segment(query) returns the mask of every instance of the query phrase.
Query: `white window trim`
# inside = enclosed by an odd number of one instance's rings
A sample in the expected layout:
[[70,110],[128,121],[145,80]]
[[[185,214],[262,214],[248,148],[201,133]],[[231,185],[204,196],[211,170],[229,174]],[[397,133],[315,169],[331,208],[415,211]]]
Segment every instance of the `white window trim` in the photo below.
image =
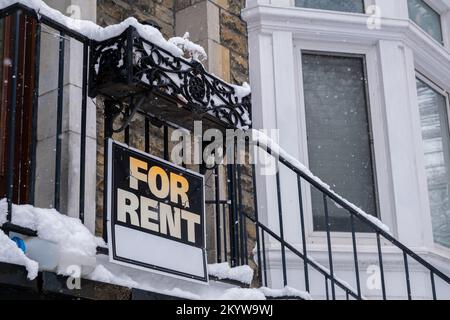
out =
[[[337,56],[347,54],[365,56],[367,82],[368,80],[367,89],[370,127],[373,140],[372,156],[374,164],[374,177],[377,193],[377,204],[378,212],[382,221],[395,229],[395,218],[391,196],[393,191],[388,172],[388,168],[385,168],[388,156],[386,150],[388,150],[385,123],[383,119],[383,108],[378,86],[379,80],[376,48],[367,46],[345,45],[338,45],[334,43],[312,42],[298,41],[294,44],[297,75],[296,80],[298,89],[296,93],[299,113],[300,117],[299,122],[303,139],[300,139],[300,144],[299,148],[301,153],[300,161],[309,167],[306,127],[305,104],[304,97],[302,63],[302,51],[311,51],[331,53],[336,53]],[[308,183],[303,183],[302,188],[304,203],[304,209],[306,233],[310,243],[324,243],[326,239],[326,233],[322,232],[314,231],[312,214],[310,189]],[[333,232],[333,241],[338,243],[348,243],[351,238],[351,232]],[[373,244],[374,234],[358,233],[358,240],[368,239]]]

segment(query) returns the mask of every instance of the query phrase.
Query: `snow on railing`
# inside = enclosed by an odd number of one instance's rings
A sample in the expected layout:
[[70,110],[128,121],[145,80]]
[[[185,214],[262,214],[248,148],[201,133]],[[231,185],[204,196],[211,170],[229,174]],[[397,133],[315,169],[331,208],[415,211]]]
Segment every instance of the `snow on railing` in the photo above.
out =
[[[135,17],[130,17],[119,23],[103,27],[91,21],[72,18],[65,15],[59,11],[50,7],[41,0],[0,0],[0,9],[4,9],[15,4],[21,4],[35,11],[38,16],[42,15],[92,40],[100,42],[119,36],[130,27],[134,27],[142,38],[169,52],[176,57],[183,58],[187,52],[192,59],[196,59],[202,61],[207,59],[207,55],[203,47],[189,40],[189,33],[186,33],[184,37],[176,37],[166,40],[160,31],[153,26],[141,24]],[[242,89],[249,94],[247,86],[243,86]],[[241,88],[239,85],[234,87]]]
[[341,196],[334,191],[332,189],[329,185],[313,174],[306,166],[283,149],[274,141],[264,133],[255,129],[251,129],[252,133],[253,143],[266,150],[270,150],[272,156],[285,159],[290,165],[296,168],[324,189],[330,192],[335,197],[360,215],[367,219],[377,227],[387,233],[391,234],[390,228],[379,219],[367,213],[357,206]]

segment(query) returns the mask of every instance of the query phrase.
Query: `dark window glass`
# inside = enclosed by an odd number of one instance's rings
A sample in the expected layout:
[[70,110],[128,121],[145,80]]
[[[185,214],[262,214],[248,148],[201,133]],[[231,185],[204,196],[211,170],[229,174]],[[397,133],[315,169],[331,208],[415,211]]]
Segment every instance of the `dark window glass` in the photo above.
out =
[[[372,149],[366,92],[366,83],[364,59],[360,57],[349,57],[312,54],[303,54],[303,70],[309,164],[311,171],[328,184],[339,194],[372,215],[377,216],[376,192],[372,156]],[[328,206],[332,231],[344,232],[351,231],[350,221],[348,212],[331,201],[328,201]],[[324,204],[322,194],[312,189],[312,206],[314,221],[314,228],[317,232],[326,230]],[[367,231],[358,224],[357,231]]]
[[408,0],[408,6],[410,19],[420,26],[423,30],[429,34],[438,41],[441,42],[443,41],[443,36],[442,32],[441,19],[440,15],[433,9],[423,0]]

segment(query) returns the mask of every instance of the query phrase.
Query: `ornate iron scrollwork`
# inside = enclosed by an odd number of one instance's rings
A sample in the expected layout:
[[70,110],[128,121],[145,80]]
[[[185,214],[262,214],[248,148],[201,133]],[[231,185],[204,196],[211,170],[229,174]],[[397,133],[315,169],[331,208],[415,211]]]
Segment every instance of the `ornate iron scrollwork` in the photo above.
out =
[[142,94],[154,90],[174,98],[180,103],[185,105],[198,115],[210,114],[220,120],[226,127],[247,128],[251,125],[250,114],[250,96],[242,97],[235,87],[208,73],[200,62],[174,56],[169,52],[142,38],[132,26],[125,33],[118,37],[96,44],[91,55],[91,75],[90,96],[101,94],[113,99],[120,101],[134,95]]

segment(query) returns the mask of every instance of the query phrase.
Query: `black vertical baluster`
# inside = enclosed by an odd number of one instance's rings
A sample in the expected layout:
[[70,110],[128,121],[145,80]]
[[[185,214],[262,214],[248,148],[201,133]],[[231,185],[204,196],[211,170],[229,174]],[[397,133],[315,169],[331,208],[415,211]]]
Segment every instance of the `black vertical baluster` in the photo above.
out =
[[331,241],[331,229],[329,217],[327,198],[325,194],[323,194],[323,198],[325,217],[326,229],[327,241],[328,253],[330,272],[331,277],[330,280],[332,296],[332,299],[335,300],[336,298],[335,291],[334,272],[333,259]]
[[264,284],[262,284],[266,286],[268,285],[267,276],[267,272],[266,255],[265,242],[264,229],[261,228],[262,249],[263,253],[263,272]]
[[167,124],[166,126],[165,124],[163,128],[164,146],[164,159],[167,161],[169,161],[169,132]]
[[56,149],[55,172],[55,178],[54,207],[56,210],[60,210],[60,196],[61,174],[62,141],[62,132],[64,97],[64,71],[65,49],[65,32],[61,30],[59,41],[59,53],[58,76],[58,82],[57,105],[57,115],[56,138]]
[[407,288],[408,300],[412,300],[411,287],[410,280],[409,267],[408,262],[408,258],[406,252],[403,252],[404,265],[405,269],[406,282]]
[[36,161],[37,139],[37,123],[38,117],[39,95],[40,66],[40,60],[41,38],[41,24],[42,23],[38,22],[36,27],[35,46],[35,66],[34,73],[35,77],[34,82],[33,103],[32,110],[32,132],[30,152],[31,154],[30,159],[31,161],[30,166],[30,177],[29,202],[31,205],[35,205],[35,196],[36,174]]
[[262,272],[261,263],[262,265],[260,249],[261,243],[260,245],[259,227],[258,223],[259,223],[258,203],[257,199],[256,178],[256,173],[255,166],[253,163],[252,168],[252,174],[253,194],[255,218],[256,222],[255,224],[257,252],[258,268],[258,273],[260,281],[262,282]]
[[435,284],[435,280],[433,271],[430,271],[430,275],[432,290],[433,300],[437,300],[436,288]]
[[230,236],[231,258],[231,266],[234,267],[237,265],[239,260],[238,241],[237,223],[238,223],[236,215],[237,210],[236,205],[235,174],[234,165],[228,165],[227,171],[228,183],[228,193],[231,201],[230,206],[230,222],[229,220],[230,226]]
[[221,232],[220,211],[220,196],[219,173],[219,169],[216,165],[215,171],[214,169],[215,179],[215,200],[216,222],[216,246],[217,262],[220,263],[222,262],[221,254]]
[[146,153],[150,153],[150,121],[147,116],[146,118],[145,116],[145,143],[145,151]]
[[88,76],[88,43],[84,42],[83,45],[83,64],[82,87],[82,97],[81,120],[81,125],[80,164],[80,183],[79,206],[79,216],[80,220],[84,223],[85,213],[84,215],[85,205],[85,171],[86,149],[87,122],[87,98]]
[[346,290],[346,299],[348,302],[349,298],[349,292],[350,291]]
[[16,120],[17,96],[18,70],[20,37],[20,23],[21,13],[18,9],[15,14],[14,19],[14,24],[13,33],[14,37],[12,66],[10,82],[11,90],[11,99],[8,123],[9,121],[8,136],[8,152],[7,175],[7,222],[12,222],[12,212],[14,192],[14,171],[15,163],[14,165],[15,143]]
[[305,226],[304,218],[303,203],[302,192],[301,181],[301,177],[299,176],[297,177],[298,189],[299,200],[300,218],[301,226],[302,240],[304,260],[304,268],[305,284],[305,288],[308,293],[310,289],[309,284],[308,258],[306,241]]
[[281,191],[280,176],[279,169],[276,174],[276,180],[278,207],[279,221],[281,244],[282,265],[283,273],[283,282],[284,286],[287,286],[287,270],[286,266],[285,247],[284,232],[283,219],[282,204]]
[[382,256],[381,245],[380,235],[377,231],[376,235],[377,239],[377,246],[379,259],[380,267],[381,282],[382,290],[383,300],[386,300],[386,292],[384,275],[384,271],[383,260]]
[[326,300],[330,300],[329,297],[329,292],[328,283],[328,279],[325,275],[325,284],[326,296]]
[[[130,128],[131,122],[125,127],[124,132],[124,140],[125,144],[130,146]],[[130,108],[134,108],[134,103],[132,98],[131,97],[129,107],[126,108],[125,113],[126,117],[129,117],[130,115]]]
[[109,160],[108,157],[108,139],[113,137],[113,132],[114,110],[114,102],[110,100],[105,100],[104,105],[105,105],[104,124],[104,175],[103,186],[104,190],[103,195],[104,193],[103,202],[103,228],[102,233],[104,241],[108,244],[108,235],[107,230],[108,226],[107,213],[108,200],[106,196],[106,193],[108,185],[108,173],[106,169]]
[[227,204],[223,204],[222,207],[222,229],[223,235],[224,261],[228,262],[228,256],[227,233],[226,214],[226,208]]
[[360,283],[359,266],[357,250],[356,235],[354,218],[352,213],[350,213],[351,228],[352,236],[353,253],[354,257],[354,261],[356,280],[358,296],[361,299],[362,296]]

